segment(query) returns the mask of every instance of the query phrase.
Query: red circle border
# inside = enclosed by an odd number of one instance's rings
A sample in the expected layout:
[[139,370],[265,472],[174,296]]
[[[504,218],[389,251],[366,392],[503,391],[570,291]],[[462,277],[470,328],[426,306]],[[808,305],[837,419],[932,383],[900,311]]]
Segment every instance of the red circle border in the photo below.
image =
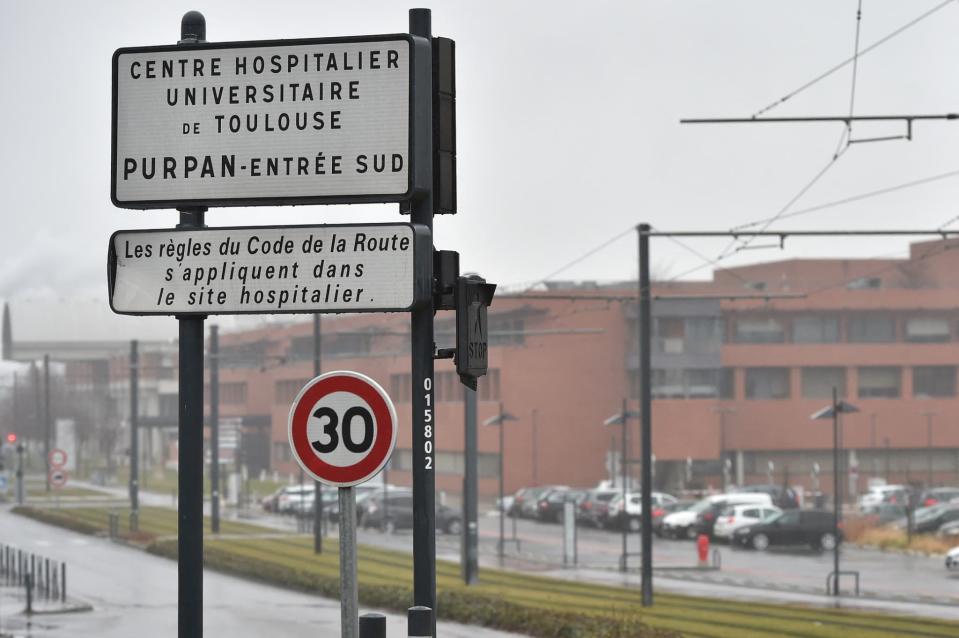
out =
[[[391,454],[395,442],[397,425],[395,421],[394,411],[385,392],[375,381],[357,373],[330,372],[313,379],[302,389],[291,408],[288,430],[289,440],[294,457],[302,468],[315,479],[327,484],[344,487],[357,484],[369,479],[379,471]],[[307,424],[313,408],[323,397],[338,391],[351,393],[360,397],[371,407],[377,426],[376,440],[367,455],[361,461],[349,466],[337,466],[324,462],[316,456],[307,436]]]

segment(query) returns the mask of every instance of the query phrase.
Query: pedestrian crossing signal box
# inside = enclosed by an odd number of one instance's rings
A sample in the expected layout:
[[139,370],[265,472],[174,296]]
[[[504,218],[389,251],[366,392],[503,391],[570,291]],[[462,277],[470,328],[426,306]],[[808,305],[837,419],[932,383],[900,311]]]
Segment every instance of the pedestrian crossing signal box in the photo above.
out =
[[456,288],[456,353],[455,358],[456,370],[463,384],[475,391],[477,387],[477,379],[487,374],[488,368],[488,331],[487,310],[492,301],[496,287],[477,275],[458,276]]

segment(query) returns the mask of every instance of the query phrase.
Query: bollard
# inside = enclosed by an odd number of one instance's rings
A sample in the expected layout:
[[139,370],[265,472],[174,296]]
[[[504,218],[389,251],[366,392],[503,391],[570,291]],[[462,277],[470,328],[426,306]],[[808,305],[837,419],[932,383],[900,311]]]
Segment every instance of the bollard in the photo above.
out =
[[23,585],[23,571],[24,559],[22,550],[17,549],[17,572],[16,585]]
[[61,563],[61,580],[60,597],[61,601],[66,601],[66,593],[67,589],[66,582],[66,567],[65,563]]
[[29,569],[30,583],[31,587],[35,584],[36,580],[36,559],[35,555],[31,553],[30,556],[30,565]]
[[44,589],[44,597],[48,599],[50,596],[50,559],[45,557]]
[[26,579],[26,614],[30,616],[33,612],[32,605],[33,600],[32,595],[32,589],[33,583],[31,574],[27,574]]
[[384,614],[374,612],[359,615],[359,638],[386,638],[386,618]]
[[408,608],[408,637],[423,637],[432,638],[432,609],[424,606],[416,606]]

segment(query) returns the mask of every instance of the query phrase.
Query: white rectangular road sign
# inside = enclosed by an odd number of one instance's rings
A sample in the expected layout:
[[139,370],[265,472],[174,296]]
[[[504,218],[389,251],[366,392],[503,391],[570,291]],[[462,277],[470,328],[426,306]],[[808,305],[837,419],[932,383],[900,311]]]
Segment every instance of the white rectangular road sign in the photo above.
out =
[[406,311],[430,297],[428,273],[415,271],[428,266],[431,238],[427,228],[405,223],[386,224],[221,228],[190,230],[166,230],[118,231],[111,236],[108,261],[108,278],[111,308],[119,314],[152,315]]
[[413,58],[418,42],[408,34],[351,38],[242,42],[118,49],[113,58],[112,199],[117,206],[131,208],[394,201],[408,200],[414,189],[411,144]]

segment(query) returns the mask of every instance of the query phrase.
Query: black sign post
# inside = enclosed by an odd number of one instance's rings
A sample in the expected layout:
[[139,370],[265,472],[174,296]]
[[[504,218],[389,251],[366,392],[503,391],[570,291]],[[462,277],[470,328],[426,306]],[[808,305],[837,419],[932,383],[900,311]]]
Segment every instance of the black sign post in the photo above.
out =
[[[436,599],[435,561],[435,536],[434,375],[434,307],[431,301],[411,311],[412,434],[413,528],[414,606],[430,608],[432,630],[435,637]],[[413,179],[423,186],[408,204],[412,223],[433,229],[433,178],[432,55],[413,59],[413,123],[412,158],[418,173]],[[409,30],[412,35],[431,41],[431,12],[427,9],[410,9],[409,14]],[[417,257],[427,261],[428,281],[432,281],[432,255]]]
[[220,531],[220,479],[219,454],[220,450],[219,437],[219,339],[218,325],[210,325],[209,347],[210,369],[210,437],[211,462],[210,469],[211,495],[211,532],[217,535]]
[[[178,316],[179,326],[179,345],[178,504],[178,638],[201,638],[203,634],[203,491],[204,443],[203,422],[204,316]],[[187,45],[206,42],[205,18],[199,12],[191,11],[182,16],[180,44]],[[179,208],[180,222],[177,227],[187,229],[204,227],[205,207],[187,207]]]
[[139,505],[139,440],[138,409],[139,379],[138,346],[137,340],[131,340],[130,347],[130,435],[131,439],[130,450],[130,468],[129,487],[131,515],[137,517]]

